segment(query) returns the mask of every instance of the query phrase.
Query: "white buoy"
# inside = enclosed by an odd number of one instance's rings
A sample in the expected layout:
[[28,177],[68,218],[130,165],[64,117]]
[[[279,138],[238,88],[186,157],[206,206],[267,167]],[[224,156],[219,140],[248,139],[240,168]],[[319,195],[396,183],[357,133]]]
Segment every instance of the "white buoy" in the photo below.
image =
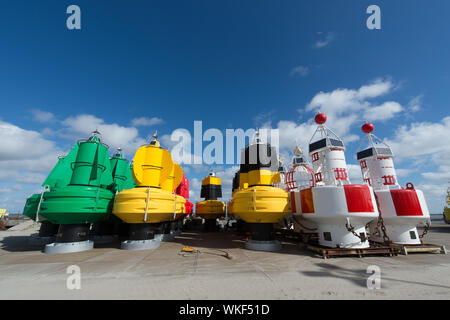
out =
[[[399,185],[393,161],[394,156],[390,146],[377,137],[372,132],[374,128],[372,123],[367,123],[362,126],[362,131],[367,133],[361,144],[367,139],[369,146],[365,149],[357,152],[357,159],[360,165],[364,182],[368,185],[373,187],[383,222],[386,229],[386,234],[390,241],[397,244],[420,244],[421,240],[417,231],[417,225],[430,225],[430,217],[427,205],[422,191],[415,189],[412,183],[408,183],[404,189]],[[382,231],[378,229],[378,233],[375,234],[374,241],[381,242],[386,240]],[[377,226],[377,221],[373,221],[370,225],[371,233],[374,233]]]
[[372,188],[367,185],[357,185],[351,184],[348,176],[345,155],[345,148],[341,139],[325,125],[327,115],[320,113],[315,116],[315,121],[319,125],[309,143],[309,154],[312,160],[312,169],[303,157],[300,149],[295,150],[294,163],[286,178],[286,185],[291,194],[291,206],[294,217],[298,215],[304,222],[301,227],[304,232],[313,232],[319,234],[319,244],[326,247],[355,248],[369,248],[369,244],[365,227],[367,223],[377,218],[378,214],[377,206]]

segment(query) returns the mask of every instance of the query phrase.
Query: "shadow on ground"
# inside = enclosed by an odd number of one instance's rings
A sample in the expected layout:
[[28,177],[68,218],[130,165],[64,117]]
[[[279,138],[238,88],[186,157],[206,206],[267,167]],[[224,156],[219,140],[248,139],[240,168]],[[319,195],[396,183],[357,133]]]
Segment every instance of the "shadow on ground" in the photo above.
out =
[[[323,263],[316,263],[316,265],[319,270],[317,271],[298,271],[301,273],[309,277],[323,277],[343,279],[353,283],[354,284],[367,289],[367,279],[374,273],[369,273],[365,270],[350,269],[339,266],[333,264]],[[389,289],[390,286],[386,284],[386,282],[392,284],[396,282],[401,283],[415,285],[419,285],[428,287],[432,287],[450,289],[450,287],[443,285],[433,284],[417,281],[413,281],[398,279],[386,276],[383,272],[383,270],[381,270],[382,289]]]
[[8,236],[0,240],[0,249],[11,252],[37,251],[43,251],[45,244],[37,243],[33,242],[34,239],[29,236]]

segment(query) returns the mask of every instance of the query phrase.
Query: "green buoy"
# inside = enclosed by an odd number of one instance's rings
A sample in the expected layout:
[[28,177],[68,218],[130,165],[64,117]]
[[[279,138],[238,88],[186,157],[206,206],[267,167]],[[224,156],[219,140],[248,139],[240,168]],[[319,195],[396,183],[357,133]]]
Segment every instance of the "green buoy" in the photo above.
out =
[[110,159],[108,152],[108,146],[101,141],[99,131],[94,131],[89,139],[78,141],[66,157],[60,159],[42,185],[45,190],[40,194],[35,194],[27,200],[24,210],[24,214],[35,220],[44,220],[55,225],[60,225],[56,238],[56,243],[47,245],[45,251],[49,253],[72,252],[87,250],[93,248],[93,242],[88,239],[91,224],[106,222],[114,222],[114,216],[111,214],[115,193],[121,190],[134,187],[134,182],[131,176],[131,169],[129,163],[120,152]]

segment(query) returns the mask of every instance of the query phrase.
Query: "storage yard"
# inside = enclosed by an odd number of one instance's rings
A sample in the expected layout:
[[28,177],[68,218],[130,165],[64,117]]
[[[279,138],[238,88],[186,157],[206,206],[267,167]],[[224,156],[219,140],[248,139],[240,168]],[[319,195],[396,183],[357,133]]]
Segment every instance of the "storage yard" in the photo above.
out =
[[[283,241],[283,249],[278,252],[265,252],[245,250],[243,236],[230,232],[184,232],[172,242],[161,242],[160,247],[154,250],[131,251],[121,250],[119,241],[106,245],[96,245],[94,249],[82,252],[51,255],[45,254],[41,243],[32,243],[38,231],[39,225],[30,221],[24,227],[18,226],[14,230],[0,231],[0,299],[7,299],[447,299],[450,295],[450,256],[443,254],[413,254],[390,257],[379,256],[367,257],[345,257],[325,259],[299,247],[296,243]],[[434,223],[426,236],[425,242],[445,245],[450,248],[450,224]],[[81,290],[70,290],[66,288],[67,268],[72,264],[81,268]],[[381,289],[368,289],[366,283],[370,274],[366,273],[367,267],[373,265],[379,266],[381,270]],[[200,250],[196,253],[180,252],[186,246]]]

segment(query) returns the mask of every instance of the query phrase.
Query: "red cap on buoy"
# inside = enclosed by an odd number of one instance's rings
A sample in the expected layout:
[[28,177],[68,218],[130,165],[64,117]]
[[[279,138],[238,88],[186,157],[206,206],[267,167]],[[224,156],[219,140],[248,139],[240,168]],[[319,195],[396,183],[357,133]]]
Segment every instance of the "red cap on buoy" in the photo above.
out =
[[326,114],[322,113],[318,113],[315,117],[315,122],[320,125],[325,123],[327,119],[327,118]]
[[361,127],[363,128],[361,128],[363,132],[369,134],[367,133],[371,133],[374,129],[374,125],[371,123],[366,123]]

